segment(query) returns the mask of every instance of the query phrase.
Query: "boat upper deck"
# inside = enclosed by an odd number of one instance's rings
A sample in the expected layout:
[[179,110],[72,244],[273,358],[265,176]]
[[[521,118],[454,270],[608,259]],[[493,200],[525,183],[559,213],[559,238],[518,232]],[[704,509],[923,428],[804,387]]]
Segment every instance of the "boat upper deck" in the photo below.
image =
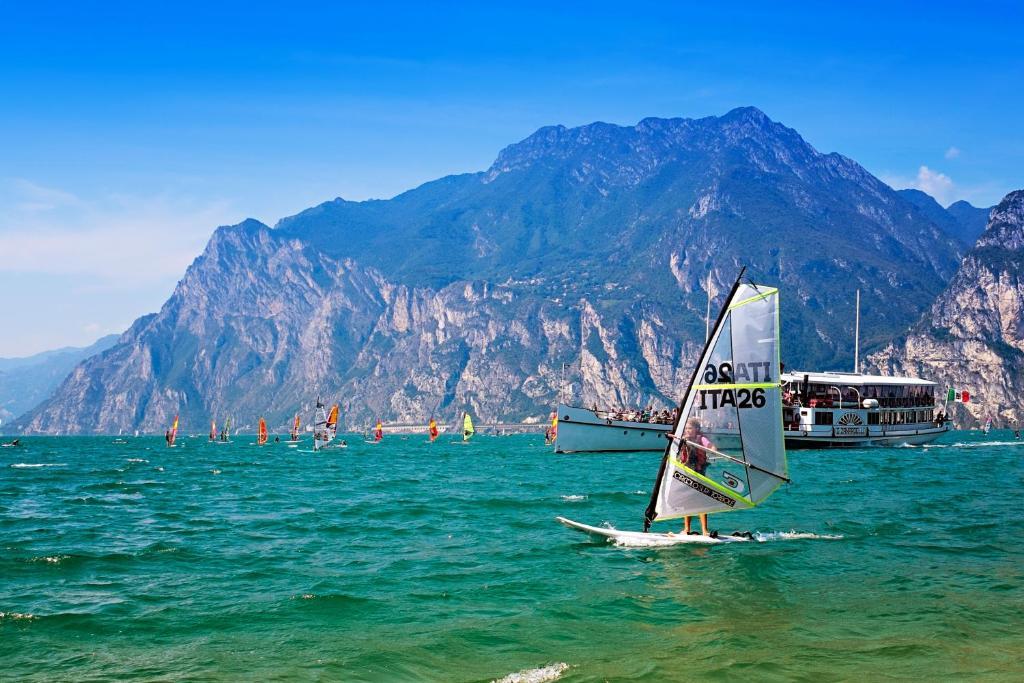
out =
[[885,386],[936,387],[936,383],[931,381],[912,377],[897,377],[865,374],[861,373],[827,372],[806,372],[792,371],[782,373],[781,378],[782,383],[803,383],[805,380],[812,384],[825,384],[854,387],[871,386]]
[[790,372],[782,374],[783,402],[786,406],[797,404],[802,406],[816,408],[876,408],[889,409],[924,408],[932,406],[935,402],[937,383],[923,379],[908,377],[892,377],[857,373],[823,372],[811,373]]

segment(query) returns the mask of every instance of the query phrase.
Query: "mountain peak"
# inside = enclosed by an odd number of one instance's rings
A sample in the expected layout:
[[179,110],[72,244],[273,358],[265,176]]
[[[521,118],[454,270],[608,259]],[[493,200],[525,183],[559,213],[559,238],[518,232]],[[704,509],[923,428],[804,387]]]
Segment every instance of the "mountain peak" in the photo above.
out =
[[745,106],[732,109],[720,118],[724,122],[739,120],[764,125],[770,125],[778,123],[771,119],[761,110],[754,106]]
[[978,240],[977,247],[996,247],[1006,250],[1024,250],[1024,190],[1016,190],[1006,195],[1000,203],[992,209],[987,229]]
[[787,164],[801,165],[821,156],[794,130],[774,121],[758,108],[749,106],[734,109],[719,117],[711,116],[698,119],[680,118],[645,118],[633,126],[622,126],[599,121],[570,129],[561,125],[543,127],[521,141],[503,149],[485,175],[484,182],[491,182],[507,172],[525,169],[542,162],[573,165],[570,174],[582,181],[588,178],[597,179],[606,191],[608,185],[624,183],[634,185],[658,172],[664,163],[690,156],[695,153],[725,155],[727,149],[743,146],[749,152],[754,146],[768,151],[765,156]]

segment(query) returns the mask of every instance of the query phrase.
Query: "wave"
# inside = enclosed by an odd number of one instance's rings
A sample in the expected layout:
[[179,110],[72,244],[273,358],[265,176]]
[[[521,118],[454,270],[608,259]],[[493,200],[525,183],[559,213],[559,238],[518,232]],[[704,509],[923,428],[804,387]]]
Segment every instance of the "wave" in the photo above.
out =
[[0,612],[0,621],[6,620],[23,621],[35,620],[39,617],[29,613],[9,612]]
[[310,592],[293,596],[292,599],[297,600],[310,601],[314,604],[328,606],[332,608],[339,605],[359,605],[364,606],[372,604],[375,601],[372,599],[344,593],[335,593],[319,594]]
[[[752,542],[761,543],[794,540],[839,540],[845,538],[841,535],[817,534],[811,532],[783,531],[771,531],[769,532],[753,532]],[[687,544],[681,543],[676,539],[658,534],[653,534],[649,536],[639,536],[621,537],[612,539],[613,544],[618,547],[629,548],[643,548],[676,547]]]
[[556,680],[569,670],[571,665],[562,662],[533,669],[528,669],[509,674],[499,679],[495,679],[494,683],[543,683]]
[[754,538],[759,542],[765,542],[781,540],[841,540],[845,536],[838,534],[817,534],[809,532],[802,532],[790,531],[788,532],[776,531],[770,532],[754,532]]
[[564,501],[571,502],[575,502],[587,500],[588,496],[584,495],[562,495],[561,498]]
[[139,458],[129,458],[128,457],[127,462],[134,463],[148,463],[149,461],[145,459]]
[[982,447],[1005,446],[1024,446],[1024,441],[1020,440],[1014,440],[1012,441],[992,441],[970,442],[960,442],[949,444],[924,444],[921,448],[929,449],[936,448],[973,448]]
[[12,468],[30,468],[53,467],[65,467],[68,465],[65,463],[14,463],[9,466]]

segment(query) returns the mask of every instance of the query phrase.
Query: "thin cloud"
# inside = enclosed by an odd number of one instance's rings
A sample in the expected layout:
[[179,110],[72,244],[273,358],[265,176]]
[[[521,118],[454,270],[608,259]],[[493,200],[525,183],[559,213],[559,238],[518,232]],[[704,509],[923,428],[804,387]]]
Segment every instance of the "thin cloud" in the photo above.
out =
[[961,150],[955,146],[951,146],[945,151],[944,157],[948,160],[952,160],[957,158],[961,155]]
[[89,276],[102,282],[122,286],[143,285],[182,274],[189,263],[200,253],[216,226],[237,221],[227,201],[199,202],[189,197],[164,194],[148,197],[110,195],[94,200],[85,200],[70,192],[19,179],[8,184],[6,197],[0,196],[0,204],[12,207],[0,221],[0,252],[6,256],[0,262],[0,272],[10,272]]
[[14,178],[9,181],[10,187],[14,195],[22,199],[15,204],[15,210],[27,213],[35,213],[54,210],[62,207],[77,206],[81,203],[80,199],[72,193],[57,189],[44,186],[22,178]]

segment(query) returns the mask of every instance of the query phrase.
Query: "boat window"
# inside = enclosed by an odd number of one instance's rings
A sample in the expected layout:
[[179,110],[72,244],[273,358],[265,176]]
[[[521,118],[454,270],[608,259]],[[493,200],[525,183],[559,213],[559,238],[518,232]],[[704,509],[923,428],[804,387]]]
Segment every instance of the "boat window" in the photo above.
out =
[[870,412],[867,416],[867,425],[878,425],[880,422],[880,414],[876,412]]
[[815,425],[833,425],[833,413],[830,411],[815,411]]

